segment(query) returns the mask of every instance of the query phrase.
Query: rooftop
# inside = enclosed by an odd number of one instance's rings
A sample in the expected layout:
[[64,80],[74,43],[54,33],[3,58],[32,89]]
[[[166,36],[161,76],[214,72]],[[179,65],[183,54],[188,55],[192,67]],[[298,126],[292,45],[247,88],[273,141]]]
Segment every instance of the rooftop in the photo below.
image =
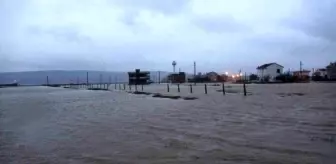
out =
[[274,62],[273,63],[269,63],[265,64],[262,65],[257,67],[257,69],[265,69],[270,66],[274,64],[281,66],[279,67],[283,67],[283,66],[278,64]]

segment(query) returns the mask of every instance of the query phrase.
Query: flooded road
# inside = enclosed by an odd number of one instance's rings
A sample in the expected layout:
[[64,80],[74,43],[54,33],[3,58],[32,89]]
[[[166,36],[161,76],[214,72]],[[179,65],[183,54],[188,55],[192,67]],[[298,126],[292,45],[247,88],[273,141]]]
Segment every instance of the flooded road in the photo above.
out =
[[116,163],[120,164],[175,163],[223,163],[242,164],[246,163],[265,164],[275,163],[280,164],[302,163],[307,164],[314,163],[331,164],[336,164],[336,91],[329,88],[331,84],[312,84],[301,88],[302,95],[288,94],[283,92],[294,91],[293,86],[270,87],[265,85],[252,86],[251,90],[256,94],[246,97],[239,95],[228,95],[224,97],[220,93],[211,95],[204,95],[198,100],[187,101],[181,100],[159,99],[144,95],[135,95],[117,91],[94,91],[70,89],[39,87],[0,88],[0,164],[30,164],[60,164],[64,163],[77,164],[88,164],[93,163],[104,164]]

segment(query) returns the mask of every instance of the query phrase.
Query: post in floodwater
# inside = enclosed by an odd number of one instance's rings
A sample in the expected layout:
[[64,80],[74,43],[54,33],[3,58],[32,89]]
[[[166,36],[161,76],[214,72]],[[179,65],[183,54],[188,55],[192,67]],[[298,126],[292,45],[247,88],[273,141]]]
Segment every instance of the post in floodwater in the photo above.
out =
[[87,71],[86,76],[86,81],[87,87],[89,84],[89,76],[88,78],[89,75]]
[[225,94],[225,86],[223,81],[222,86],[222,90],[224,96]]
[[49,79],[47,75],[47,82],[46,80],[47,86],[49,86]]
[[247,95],[246,90],[246,74],[245,72],[245,77],[243,81],[244,95],[245,97]]

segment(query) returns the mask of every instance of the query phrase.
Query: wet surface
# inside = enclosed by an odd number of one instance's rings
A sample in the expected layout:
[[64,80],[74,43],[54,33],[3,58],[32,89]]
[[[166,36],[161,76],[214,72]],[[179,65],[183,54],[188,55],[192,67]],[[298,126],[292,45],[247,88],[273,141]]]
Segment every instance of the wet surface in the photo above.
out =
[[[209,94],[194,93],[200,98],[192,101],[182,100],[159,99],[144,95],[135,95],[124,92],[110,91],[112,92],[39,87],[17,88],[0,88],[0,163],[11,164],[34,163],[68,163],[75,164],[98,163],[189,163],[231,163],[235,164],[250,163],[262,164],[315,163],[332,164],[336,163],[336,104],[335,100],[336,92],[334,84],[294,84],[292,85],[249,85],[248,90],[254,94],[246,97],[236,94],[223,95],[216,91],[222,87],[217,86],[209,90]],[[281,96],[299,92],[301,96]]]

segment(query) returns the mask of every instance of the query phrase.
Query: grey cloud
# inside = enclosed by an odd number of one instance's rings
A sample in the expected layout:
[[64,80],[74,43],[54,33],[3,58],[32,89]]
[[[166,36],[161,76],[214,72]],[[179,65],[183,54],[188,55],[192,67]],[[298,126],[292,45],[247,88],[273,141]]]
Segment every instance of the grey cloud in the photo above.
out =
[[77,42],[90,42],[91,40],[92,39],[88,36],[81,34],[78,29],[77,29],[73,27],[57,27],[45,28],[43,29],[37,26],[27,27],[27,32],[36,36],[47,35],[49,35],[53,37],[57,41]]
[[218,33],[227,32],[245,32],[251,30],[248,26],[238,22],[232,16],[226,15],[228,16],[220,16],[216,17],[212,16],[202,17],[198,17],[193,19],[193,23],[197,26],[208,32],[214,32]]
[[173,14],[177,13],[181,11],[186,7],[190,0],[114,0],[113,3],[114,3],[123,7],[124,7],[132,9],[143,9],[152,10],[156,12],[160,12],[164,14]]
[[336,40],[336,16],[335,18],[336,12],[336,1],[332,0],[308,0],[304,1],[303,0],[302,9],[298,15],[299,16],[294,16],[290,19],[285,22],[291,27],[302,31],[309,35],[326,39],[335,42]]

